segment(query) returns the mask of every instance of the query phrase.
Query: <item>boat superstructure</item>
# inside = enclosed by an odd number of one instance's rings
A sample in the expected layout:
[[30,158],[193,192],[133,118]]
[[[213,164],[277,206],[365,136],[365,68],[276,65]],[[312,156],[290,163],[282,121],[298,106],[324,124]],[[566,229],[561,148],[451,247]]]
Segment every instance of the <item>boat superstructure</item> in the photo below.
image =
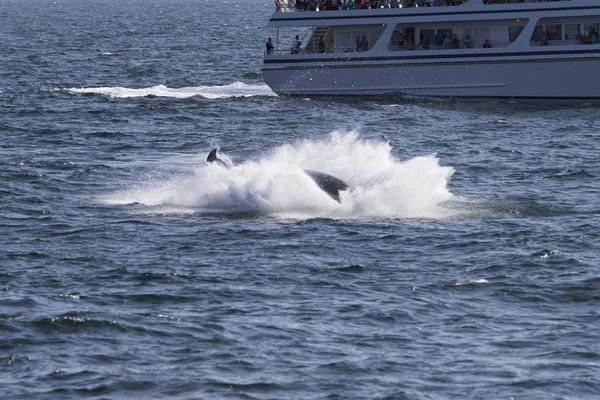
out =
[[517,1],[513,0],[447,0],[398,2],[393,0],[376,0],[372,8],[344,9],[333,0],[328,0],[328,10],[287,11],[280,6],[270,18],[268,26],[274,29],[274,48],[264,56],[263,74],[265,82],[279,95],[367,95],[398,94],[441,97],[507,99],[600,100],[600,0]]

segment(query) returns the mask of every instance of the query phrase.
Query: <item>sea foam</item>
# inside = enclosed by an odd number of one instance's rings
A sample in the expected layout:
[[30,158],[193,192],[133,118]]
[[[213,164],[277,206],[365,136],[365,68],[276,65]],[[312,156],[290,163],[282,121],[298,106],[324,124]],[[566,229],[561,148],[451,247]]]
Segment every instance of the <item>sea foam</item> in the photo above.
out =
[[187,98],[196,96],[213,99],[240,97],[269,96],[277,96],[266,84],[246,84],[242,82],[236,82],[228,85],[218,86],[200,86],[194,87],[172,88],[162,85],[144,88],[104,87],[76,88],[68,88],[66,91],[73,94],[90,94],[88,93],[103,95],[115,98],[121,98],[144,97],[151,96],[156,97]]

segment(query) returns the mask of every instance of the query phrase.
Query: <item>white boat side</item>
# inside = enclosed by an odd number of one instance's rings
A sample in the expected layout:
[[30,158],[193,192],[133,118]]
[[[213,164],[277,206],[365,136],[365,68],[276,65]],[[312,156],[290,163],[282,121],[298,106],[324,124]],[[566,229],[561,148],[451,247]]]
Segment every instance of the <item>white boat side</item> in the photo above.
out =
[[[485,4],[481,0],[470,0],[457,6],[386,9],[289,12],[275,12],[267,26],[278,29],[312,29],[305,51],[292,55],[289,47],[281,46],[265,56],[262,70],[265,81],[278,95],[371,95],[404,94],[418,96],[465,98],[600,101],[600,42],[581,44],[587,27],[597,32],[600,21],[600,0],[579,0],[527,3]],[[483,48],[483,37],[478,38],[478,44],[457,48],[438,48],[432,43],[427,49],[415,43],[399,48],[394,43],[400,33],[409,32],[421,37],[436,30],[454,32],[464,41],[466,34],[489,35],[492,48]],[[348,43],[348,38],[359,32],[370,34],[377,40],[367,51],[354,51]],[[554,37],[543,46],[534,37],[550,28],[554,29]],[[327,36],[327,50],[323,52],[315,50],[316,34]],[[579,30],[582,39],[567,36],[569,31]]]

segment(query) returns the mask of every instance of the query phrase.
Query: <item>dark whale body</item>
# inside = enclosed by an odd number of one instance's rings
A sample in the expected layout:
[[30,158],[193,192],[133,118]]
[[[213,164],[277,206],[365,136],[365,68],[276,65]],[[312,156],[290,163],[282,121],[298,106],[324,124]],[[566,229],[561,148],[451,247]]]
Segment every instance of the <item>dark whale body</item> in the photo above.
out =
[[[318,171],[308,170],[304,170],[305,173],[313,179],[322,190],[339,203],[341,203],[340,192],[348,189],[350,187],[345,182],[338,178]],[[213,149],[209,154],[207,158],[207,163],[215,163],[226,168],[230,167],[223,161],[218,158],[216,154],[218,149]]]
[[207,162],[211,163],[214,162],[221,166],[226,167],[224,168],[229,168],[229,166],[223,161],[218,158],[216,154],[217,153],[217,149],[213,149],[209,154],[207,158]]
[[338,178],[321,172],[310,170],[304,170],[304,172],[312,178],[322,190],[339,203],[341,203],[340,192],[348,189],[350,187],[345,182]]

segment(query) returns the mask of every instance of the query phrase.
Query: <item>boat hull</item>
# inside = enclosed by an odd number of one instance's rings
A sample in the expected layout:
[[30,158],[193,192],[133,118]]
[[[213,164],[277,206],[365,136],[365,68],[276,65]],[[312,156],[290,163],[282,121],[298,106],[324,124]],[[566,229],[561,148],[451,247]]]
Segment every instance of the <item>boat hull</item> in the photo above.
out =
[[277,95],[346,95],[350,96],[363,95],[390,95],[394,94],[435,97],[510,99],[543,99],[600,101],[600,80],[597,75],[600,70],[600,54],[575,58],[549,59],[546,58],[475,61],[468,61],[395,63],[380,62],[347,64],[341,63],[327,64],[295,65],[264,66],[263,73],[265,81]]

